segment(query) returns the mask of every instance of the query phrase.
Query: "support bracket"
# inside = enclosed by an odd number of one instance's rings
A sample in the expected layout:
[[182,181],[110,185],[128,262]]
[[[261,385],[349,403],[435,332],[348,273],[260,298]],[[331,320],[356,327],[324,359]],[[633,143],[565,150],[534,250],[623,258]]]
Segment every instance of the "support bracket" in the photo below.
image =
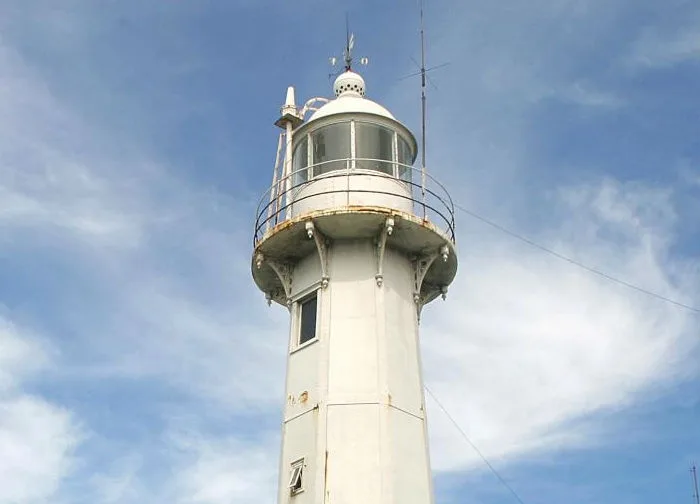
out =
[[291,307],[292,300],[291,296],[292,290],[293,266],[291,263],[274,260],[266,257],[261,253],[257,253],[255,260],[256,266],[259,270],[265,262],[272,269],[279,279],[282,285],[284,292],[265,292],[265,294],[269,306],[273,300],[286,301],[286,306]]
[[328,267],[328,241],[325,236],[316,229],[312,220],[310,220],[305,223],[305,229],[309,239],[314,239],[319,256],[321,267],[321,286],[324,290],[328,286],[329,282]]
[[383,270],[384,256],[387,238],[392,235],[394,228],[395,222],[392,217],[388,217],[385,222],[385,224],[381,231],[377,241],[377,272],[375,276],[378,288],[383,285]]
[[414,292],[413,294],[414,302],[420,306],[424,301],[421,296],[421,290],[424,278],[432,264],[440,255],[436,252],[431,254],[427,254],[416,258],[413,263],[414,275]]
[[450,247],[446,244],[440,247],[438,251],[420,256],[415,259],[413,264],[414,272],[414,291],[413,295],[417,308],[417,312],[419,320],[422,307],[428,302],[433,299],[439,294],[445,301],[448,290],[447,286],[436,287],[430,290],[430,292],[422,293],[423,287],[423,282],[428,271],[435,261],[440,258],[447,263],[450,252]]

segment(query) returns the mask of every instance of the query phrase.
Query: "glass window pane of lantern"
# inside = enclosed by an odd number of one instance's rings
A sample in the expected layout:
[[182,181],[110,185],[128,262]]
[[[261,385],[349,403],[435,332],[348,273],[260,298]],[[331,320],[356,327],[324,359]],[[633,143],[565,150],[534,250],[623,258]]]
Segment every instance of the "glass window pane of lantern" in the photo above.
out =
[[413,158],[410,146],[410,144],[400,136],[398,138],[398,152],[399,172],[399,178],[406,181],[410,182],[412,177],[412,172],[411,167],[413,163]]
[[295,186],[308,180],[308,143],[306,135],[297,145],[293,154],[293,177],[292,179]]
[[[393,169],[391,161],[393,161],[393,132],[389,129],[378,125],[367,123],[357,122],[355,126],[356,148],[356,168],[367,169],[380,171],[389,174],[393,174]],[[385,160],[390,162],[383,162]]]
[[337,170],[346,169],[348,162],[348,158],[350,158],[350,123],[339,123],[322,127],[311,135],[313,148],[313,176],[315,176]]

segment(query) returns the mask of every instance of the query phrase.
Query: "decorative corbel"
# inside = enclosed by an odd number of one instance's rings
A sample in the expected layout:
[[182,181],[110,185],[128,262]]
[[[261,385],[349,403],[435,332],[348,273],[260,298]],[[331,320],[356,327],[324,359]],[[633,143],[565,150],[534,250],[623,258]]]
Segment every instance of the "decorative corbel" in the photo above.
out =
[[433,263],[441,254],[435,253],[429,254],[416,258],[413,263],[414,275],[414,292],[413,294],[415,303],[420,306],[422,304],[421,291],[423,281],[427,272]]
[[327,264],[328,260],[327,247],[327,239],[319,232],[315,228],[313,221],[310,220],[305,223],[305,229],[309,239],[314,239],[319,256],[321,267],[321,286],[324,290],[328,286],[329,280]]
[[429,292],[422,294],[424,279],[428,271],[438,257],[442,258],[443,262],[448,261],[451,250],[448,244],[444,244],[436,252],[416,258],[414,262],[414,300],[417,306],[418,319],[420,322],[420,315],[423,305],[436,297],[438,292],[445,301],[449,287],[445,286],[431,288]]
[[[269,259],[265,259],[265,261],[277,275],[283,287],[288,308],[291,306],[291,300],[293,272],[293,265]],[[268,293],[269,299],[273,298],[273,293]]]
[[377,241],[377,272],[375,276],[378,287],[381,287],[383,283],[383,264],[387,238],[392,235],[395,223],[393,217],[387,218]]

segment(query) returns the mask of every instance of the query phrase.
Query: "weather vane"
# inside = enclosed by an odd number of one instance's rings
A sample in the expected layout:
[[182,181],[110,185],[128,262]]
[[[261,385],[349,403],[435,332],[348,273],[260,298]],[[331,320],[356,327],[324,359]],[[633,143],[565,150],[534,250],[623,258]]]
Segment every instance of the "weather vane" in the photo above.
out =
[[[343,71],[352,71],[354,42],[354,33],[350,33],[348,18],[346,15],[346,44],[343,51],[344,69]],[[369,61],[367,57],[361,57],[358,62],[362,65],[367,65]],[[335,67],[338,61],[336,57],[329,58],[331,66]],[[341,71],[329,74],[330,78],[343,72]]]

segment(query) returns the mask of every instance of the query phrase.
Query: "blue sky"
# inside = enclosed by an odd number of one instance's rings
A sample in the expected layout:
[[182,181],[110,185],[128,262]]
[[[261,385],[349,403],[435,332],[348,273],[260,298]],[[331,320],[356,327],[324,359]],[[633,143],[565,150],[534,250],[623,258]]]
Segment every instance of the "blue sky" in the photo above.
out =
[[[298,100],[331,95],[327,58],[343,49],[345,11],[349,12],[359,51],[371,59],[364,73],[369,93],[418,134],[419,118],[418,80],[399,78],[414,71],[419,52],[416,2],[225,1],[119,2],[4,0],[0,5],[0,475],[0,503],[272,503],[275,493],[287,320],[282,308],[269,308],[249,277],[255,203],[270,183],[278,131],[273,125],[287,85],[296,85]],[[427,0],[428,66],[450,62],[431,76],[438,89],[429,88],[428,167],[461,205],[577,260],[684,303],[700,306],[700,4],[692,0],[546,0],[490,2]],[[457,222],[460,270],[446,303],[435,302],[424,311],[422,339],[426,383],[527,504],[691,502],[689,463],[700,458],[700,316],[601,279],[517,241],[461,213]],[[514,503],[432,401],[428,403],[437,503]]]

